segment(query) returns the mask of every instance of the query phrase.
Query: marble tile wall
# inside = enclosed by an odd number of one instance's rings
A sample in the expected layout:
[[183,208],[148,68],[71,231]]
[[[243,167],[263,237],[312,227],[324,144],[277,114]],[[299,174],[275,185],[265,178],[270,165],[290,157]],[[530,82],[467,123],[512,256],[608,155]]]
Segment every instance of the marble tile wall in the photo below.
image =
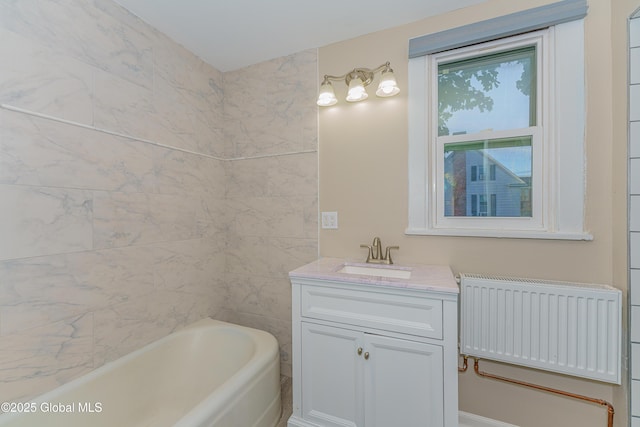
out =
[[0,57],[9,58],[0,68],[0,319],[0,401],[29,398],[53,388],[206,315],[271,331],[281,343],[283,374],[290,374],[290,286],[286,272],[317,257],[317,184],[316,51],[308,51],[223,74],[108,0],[10,0],[0,2]]
[[224,280],[226,240],[229,219],[226,207],[226,162],[221,156],[229,152],[224,140],[223,75],[108,0],[23,0],[0,2],[0,89],[0,332],[0,402],[36,396],[200,318],[220,314],[228,301]]
[[224,74],[225,109],[225,126],[224,130],[231,158],[267,155],[280,155],[284,153],[311,150],[317,150],[317,108],[315,101],[317,94],[317,51],[313,49],[251,66]]
[[229,302],[225,315],[226,320],[267,330],[275,335],[281,346],[281,373],[291,376],[291,298],[288,272],[318,257],[318,177],[316,92],[317,56],[314,50],[265,62],[236,71],[225,73],[225,134],[234,159],[227,163],[227,199],[230,216],[225,280],[228,286]]

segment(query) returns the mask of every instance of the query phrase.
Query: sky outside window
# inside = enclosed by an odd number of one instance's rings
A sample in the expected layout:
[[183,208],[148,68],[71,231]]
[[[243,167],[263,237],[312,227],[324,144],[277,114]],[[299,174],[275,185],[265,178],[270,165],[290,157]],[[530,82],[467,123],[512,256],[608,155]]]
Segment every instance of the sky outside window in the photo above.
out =
[[501,130],[534,127],[536,106],[535,45],[506,52],[441,64],[438,67],[439,136],[476,133],[485,130]]
[[[470,134],[488,130],[494,131],[525,128],[536,125],[536,53],[535,46],[528,46],[523,48],[451,62],[438,64],[439,136]],[[498,149],[485,149],[486,153],[505,166],[519,177],[531,177],[531,155],[530,148],[520,147],[502,147]]]

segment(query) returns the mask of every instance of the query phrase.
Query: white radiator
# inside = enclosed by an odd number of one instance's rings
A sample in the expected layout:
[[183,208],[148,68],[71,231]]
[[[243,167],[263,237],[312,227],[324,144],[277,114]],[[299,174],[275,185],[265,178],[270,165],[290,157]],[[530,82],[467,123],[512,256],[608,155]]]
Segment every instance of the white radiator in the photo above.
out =
[[619,384],[621,380],[621,291],[610,286],[496,277],[467,274],[461,274],[461,354],[536,368],[586,378]]

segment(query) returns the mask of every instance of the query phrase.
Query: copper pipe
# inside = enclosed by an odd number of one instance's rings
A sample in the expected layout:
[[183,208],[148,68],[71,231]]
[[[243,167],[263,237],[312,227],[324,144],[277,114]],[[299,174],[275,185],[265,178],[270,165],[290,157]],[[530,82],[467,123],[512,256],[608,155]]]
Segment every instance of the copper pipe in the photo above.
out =
[[462,367],[458,367],[458,371],[461,372],[466,372],[468,368],[468,356],[464,355],[463,356],[463,365]]
[[474,370],[476,374],[480,376],[527,387],[572,398],[597,404],[607,407],[608,417],[608,427],[613,427],[614,407],[607,401],[564,391],[513,379],[483,372],[479,370],[479,359],[474,358]]

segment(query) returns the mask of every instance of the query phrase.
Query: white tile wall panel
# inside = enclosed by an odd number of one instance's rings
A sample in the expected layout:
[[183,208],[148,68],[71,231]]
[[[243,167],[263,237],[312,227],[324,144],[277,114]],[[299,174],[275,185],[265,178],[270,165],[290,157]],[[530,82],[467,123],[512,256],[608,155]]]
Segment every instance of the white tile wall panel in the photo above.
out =
[[640,380],[640,344],[632,344],[631,349],[631,368],[632,378],[636,380]]
[[629,369],[631,374],[630,397],[631,427],[640,427],[640,269],[640,234],[638,230],[640,226],[640,187],[640,124],[639,120],[640,112],[640,19],[630,19],[629,24],[629,65],[630,69],[629,84],[629,172],[629,250],[630,266],[629,299],[631,304],[629,333],[631,342],[630,347],[630,365]]
[[630,300],[632,305],[640,305],[640,270],[632,269],[630,272]]
[[640,233],[635,232],[631,232],[629,240],[630,248],[630,267],[634,269],[640,268]]
[[629,177],[630,175],[629,184],[629,190],[630,194],[640,194],[640,159],[630,159]]
[[640,48],[630,48],[630,54],[629,58],[630,62],[630,84],[636,84],[640,83]]
[[632,158],[636,158],[640,157],[640,122],[630,122],[629,148],[629,156]]
[[631,48],[640,46],[640,19],[631,19],[629,27],[629,45]]
[[630,231],[640,231],[640,195],[630,197],[629,218],[630,224],[629,222]]
[[[631,319],[632,325],[640,325],[640,306],[631,306]],[[635,343],[640,343],[640,328],[636,327],[632,327],[630,333],[631,337],[631,341]],[[638,394],[639,399],[640,401],[640,394]]]
[[636,121],[640,120],[640,85],[631,85],[629,91],[630,96],[629,103],[630,106],[629,117],[631,121]]

